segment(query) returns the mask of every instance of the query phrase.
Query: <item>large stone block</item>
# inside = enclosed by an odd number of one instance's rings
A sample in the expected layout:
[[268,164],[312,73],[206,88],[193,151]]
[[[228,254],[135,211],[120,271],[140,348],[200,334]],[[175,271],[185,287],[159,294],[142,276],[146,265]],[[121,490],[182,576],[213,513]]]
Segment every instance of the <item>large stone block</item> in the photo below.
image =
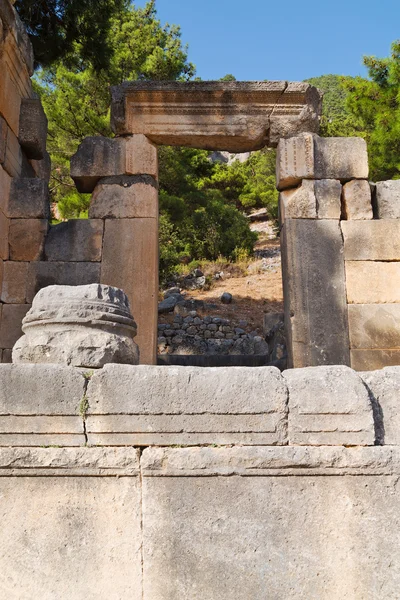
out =
[[35,173],[35,176],[42,179],[48,183],[50,179],[51,175],[51,158],[48,152],[46,152],[42,160],[31,160],[30,163]]
[[89,384],[87,397],[89,406],[87,421],[87,432],[90,443],[98,445],[128,445],[220,444],[241,443],[249,445],[273,445],[286,443],[287,423],[287,391],[279,371],[272,367],[255,369],[246,367],[230,368],[153,367],[145,366],[126,368],[120,365],[107,365],[102,371],[95,373]]
[[361,138],[321,138],[317,135],[303,134],[302,136],[285,139],[281,139],[278,146],[277,161],[277,186],[280,190],[297,185],[303,179],[335,179],[343,182],[353,179],[368,179],[368,159],[366,142]]
[[12,180],[9,174],[5,171],[0,164],[0,210],[5,213],[6,212],[6,208],[8,204],[11,185]]
[[400,413],[399,409],[400,381],[400,367],[387,367],[377,371],[372,371],[369,373],[362,373],[361,377],[368,387],[380,409],[383,426],[381,443],[388,445],[400,445]]
[[79,191],[83,193],[92,193],[101,178],[128,175],[149,175],[158,179],[158,165],[157,148],[142,134],[132,136],[115,138],[111,139],[99,136],[86,138],[80,145],[77,152],[71,159],[71,175]]
[[31,307],[31,304],[4,304],[1,313],[0,336],[0,348],[11,349],[22,334],[22,320]]
[[36,477],[2,478],[2,491],[0,501],[0,512],[9,515],[1,530],[0,559],[0,587],[8,598],[32,599],[38,597],[44,600],[63,598],[70,600],[82,600],[82,598],[142,600],[141,525],[141,497],[139,477],[50,477],[40,476],[40,469],[36,469]]
[[27,277],[26,291],[27,301],[31,302],[38,291],[43,288],[50,285],[69,285],[73,286],[82,285],[86,285],[92,283],[99,283],[100,279],[100,264],[93,262],[33,262],[29,265]]
[[376,182],[376,201],[377,215],[379,219],[400,219],[400,180],[389,180],[391,181]]
[[367,391],[361,379],[356,373],[346,366],[329,366],[316,368],[296,369],[285,371],[283,375],[287,383],[289,391],[289,445],[330,445],[363,446],[374,445],[375,439],[375,428],[372,405]]
[[46,150],[47,128],[47,118],[44,112],[40,99],[36,98],[22,98],[21,105],[19,123],[19,141],[28,159],[42,160],[45,156]]
[[371,191],[369,182],[365,180],[353,180],[343,185],[343,209],[344,215],[347,220],[367,220],[373,218]]
[[5,161],[6,149],[7,141],[8,127],[6,121],[0,115],[0,165],[2,165]]
[[314,190],[314,181],[304,179],[299,187],[282,191],[279,198],[280,206],[280,217],[282,224],[286,218],[301,219],[315,219],[317,216],[317,207],[316,198]]
[[29,263],[28,262],[6,261],[3,264],[3,281],[0,298],[1,301],[8,304],[23,304],[26,300],[26,287],[28,267]]
[[363,261],[369,260],[374,261],[400,261],[400,220],[371,220],[369,221],[342,221],[341,226],[344,239],[344,246],[345,260],[354,261],[358,260]]
[[317,215],[319,219],[335,219],[339,220],[341,215],[341,199],[342,187],[340,181],[333,179],[323,179],[314,181],[314,188],[317,205]]
[[4,214],[0,208],[0,259],[5,260],[9,259],[9,229],[10,223],[8,218]]
[[350,304],[373,304],[400,303],[400,262],[345,261],[346,271],[347,299]]
[[132,313],[138,327],[138,334],[135,340],[139,347],[141,364],[156,364],[158,310],[158,219],[145,218],[141,219],[106,219],[103,245],[103,259],[101,265],[101,282],[110,285],[123,289],[128,296]]
[[4,162],[3,165],[4,170],[12,177],[16,178],[22,176],[23,160],[24,158],[22,152],[18,139],[14,132],[9,128],[8,128],[6,149]]
[[104,224],[102,220],[86,219],[84,220],[73,220],[50,227],[46,240],[45,249],[45,256],[47,261],[84,262],[97,262],[101,260],[103,235]]
[[[321,472],[304,476],[267,477],[259,467],[269,465],[270,450],[288,457],[288,450],[304,450],[304,464],[310,464],[316,451],[320,458],[335,450],[335,461],[324,473],[332,472],[351,449],[289,448],[230,448],[163,449],[149,448],[143,452],[142,463],[154,455],[156,465],[151,477],[148,470],[143,478],[143,536],[144,600],[175,600],[179,598],[194,600],[300,600],[382,598],[396,599],[400,583],[400,559],[393,549],[397,544],[400,528],[398,513],[399,492],[396,477],[377,475],[367,468],[357,476],[335,476],[321,477]],[[368,449],[365,463],[380,463],[381,448],[353,449],[355,459]],[[219,455],[220,473],[232,476],[215,477],[215,464],[211,456]],[[233,465],[248,466],[249,476],[245,476],[245,468],[238,470],[241,474],[232,474]],[[192,467],[190,455],[198,455],[197,470]],[[168,470],[168,462],[177,468]]]
[[323,364],[350,364],[349,349],[348,325],[343,252],[343,242],[339,222],[335,220],[286,219],[281,233],[282,265],[285,305],[285,318],[290,366],[298,367],[315,366]]
[[9,241],[10,253],[10,260],[15,261],[36,261],[41,260],[43,252],[45,239],[48,228],[48,221],[43,219],[10,219]]
[[21,101],[21,96],[14,79],[12,77],[9,69],[3,65],[2,76],[2,84],[0,88],[0,115],[2,115],[16,136],[18,135],[19,127],[19,117]]
[[93,219],[116,218],[120,219],[133,218],[158,218],[158,186],[154,178],[144,175],[137,176],[127,176],[104,178],[98,183],[92,196],[89,211],[89,217]]
[[368,371],[382,369],[388,366],[393,366],[400,365],[400,349],[353,349],[350,351],[351,359],[351,367],[357,371]]
[[11,218],[38,219],[48,219],[50,212],[48,189],[46,181],[36,178],[19,178],[12,180],[11,188],[10,192],[8,205],[5,211],[7,216]]
[[400,304],[350,304],[348,308],[349,312],[349,323],[350,345],[352,349],[358,348],[371,349],[393,349],[398,348],[400,351]]
[[268,144],[275,146],[280,136],[293,135],[302,131],[318,131],[321,108],[321,96],[318,90],[307,84],[281,81],[251,82],[197,82],[138,81],[125,83],[112,89],[111,121],[114,132],[120,135],[143,134],[156,144],[186,146],[215,150],[227,150],[231,152],[242,152],[259,149]]
[[4,33],[8,34],[5,38],[10,44],[17,55],[22,62],[27,71],[28,76],[33,74],[34,61],[32,45],[28,36],[26,28],[20,19],[17,12],[10,5],[14,4],[15,0],[8,1],[6,0],[1,0],[0,7],[0,17],[3,23]]

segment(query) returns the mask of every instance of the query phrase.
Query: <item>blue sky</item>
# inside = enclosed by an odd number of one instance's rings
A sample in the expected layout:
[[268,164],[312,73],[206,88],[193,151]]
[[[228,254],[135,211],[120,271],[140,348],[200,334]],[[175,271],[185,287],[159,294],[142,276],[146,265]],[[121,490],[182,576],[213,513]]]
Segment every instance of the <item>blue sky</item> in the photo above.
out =
[[[157,12],[161,21],[180,25],[182,30],[182,40],[189,45],[189,59],[197,66],[197,75],[204,79],[218,79],[230,72],[239,80],[251,80],[276,79],[299,80],[323,74],[365,75],[361,56],[371,54],[380,57],[389,55],[391,42],[400,37],[400,0],[230,0],[156,0]],[[146,4],[145,0],[137,0],[133,3],[138,7]]]

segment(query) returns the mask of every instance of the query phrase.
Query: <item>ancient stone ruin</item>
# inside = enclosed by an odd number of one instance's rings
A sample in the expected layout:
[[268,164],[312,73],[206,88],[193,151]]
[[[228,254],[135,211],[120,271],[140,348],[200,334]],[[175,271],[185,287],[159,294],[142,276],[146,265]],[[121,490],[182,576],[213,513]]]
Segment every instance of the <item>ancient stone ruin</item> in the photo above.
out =
[[[361,138],[319,138],[320,93],[307,84],[280,82],[244,83],[127,83],[113,90],[112,121],[117,138],[87,138],[70,163],[77,189],[92,193],[89,219],[49,227],[49,160],[46,151],[46,118],[31,88],[32,54],[28,38],[9,0],[0,0],[0,340],[1,357],[0,374],[0,597],[9,599],[227,600],[398,599],[400,586],[399,525],[400,423],[400,366],[400,345],[399,270],[400,188],[398,182],[369,183],[366,144]],[[278,148],[277,181],[279,188],[286,328],[291,368],[282,372],[274,367],[199,368],[156,365],[158,272],[158,144],[183,144],[223,151],[255,150],[267,144]]]

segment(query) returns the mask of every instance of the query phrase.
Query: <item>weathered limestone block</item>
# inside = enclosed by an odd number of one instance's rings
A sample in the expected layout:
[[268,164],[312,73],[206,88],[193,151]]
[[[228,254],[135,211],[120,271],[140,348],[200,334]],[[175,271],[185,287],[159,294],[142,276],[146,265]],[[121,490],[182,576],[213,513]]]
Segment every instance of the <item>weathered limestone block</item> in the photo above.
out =
[[[7,598],[30,598],[39,597],[43,600],[62,598],[73,600],[95,598],[142,600],[141,525],[141,490],[138,476],[120,477],[75,477],[63,476],[47,477],[40,474],[46,469],[37,468],[33,477],[2,478],[2,492],[0,500],[0,511],[9,515],[7,521],[3,524],[0,554],[0,589],[7,590]],[[49,448],[55,453],[59,449]]]
[[323,179],[314,181],[314,188],[317,206],[317,218],[322,219],[335,219],[339,220],[341,215],[341,199],[342,187],[340,181],[333,179]]
[[[12,43],[12,50],[18,53],[18,57],[22,62],[27,71],[27,75],[30,76],[33,74],[34,60],[32,46],[25,27],[22,23],[16,11],[15,11],[7,0],[1,0],[0,7],[0,18],[2,21],[5,35],[4,39],[11,45]],[[11,0],[11,5],[15,4],[15,0]],[[10,47],[6,49],[10,51]]]
[[400,303],[400,262],[345,261],[346,271],[347,299],[350,304],[373,304]]
[[44,158],[41,160],[31,160],[30,163],[35,173],[36,177],[42,179],[48,183],[50,179],[51,173],[51,159],[49,153],[45,152]]
[[122,290],[98,284],[82,286],[50,286],[42,290],[35,296],[31,309],[24,318],[22,329],[25,335],[18,340],[13,349],[13,363],[58,363],[91,368],[98,368],[109,362],[138,364],[138,349],[133,339],[136,334],[136,325],[131,314],[127,297]]
[[48,221],[43,219],[10,219],[9,237],[10,257],[10,261],[36,261],[41,260],[43,252],[45,239],[48,228]]
[[361,379],[356,373],[346,366],[328,366],[315,368],[297,369],[285,371],[283,375],[287,383],[289,391],[289,445],[330,445],[363,446],[374,445],[375,439],[375,429],[372,405],[367,391]]
[[5,161],[6,150],[7,142],[8,127],[6,122],[0,115],[0,165],[2,165]]
[[363,261],[369,260],[374,261],[393,261],[400,260],[400,220],[372,220],[368,221],[342,221],[341,226],[344,239],[344,246],[345,260],[354,261],[358,260]]
[[0,209],[0,259],[5,260],[9,259],[9,245],[8,247],[9,239],[9,228],[10,224],[9,220]]
[[86,193],[92,193],[100,179],[107,177],[112,177],[126,175],[149,175],[158,179],[158,163],[157,148],[143,135],[128,136],[111,139],[103,137],[88,137],[81,143],[76,154],[71,159],[71,175],[79,192]]
[[22,304],[26,302],[26,285],[28,268],[29,262],[5,261],[3,264],[3,281],[0,298],[1,301],[8,304]]
[[89,442],[98,445],[127,445],[221,444],[240,443],[252,445],[266,445],[285,444],[287,432],[287,391],[278,369],[270,367],[256,369],[243,367],[227,368],[159,367],[152,366],[126,367],[118,365],[109,365],[94,375],[89,384],[87,396],[89,406],[87,420],[87,430]]
[[5,211],[6,215],[11,218],[36,219],[48,219],[50,211],[48,189],[46,181],[36,178],[17,178],[12,181],[8,204]]
[[313,181],[304,179],[299,187],[282,191],[280,194],[280,218],[282,223],[286,218],[301,219],[315,219],[317,216],[317,207]]
[[1,313],[0,336],[0,348],[11,349],[22,334],[22,320],[31,307],[31,304],[4,304]]
[[150,218],[141,219],[106,219],[103,245],[103,257],[101,265],[101,283],[118,287],[124,290],[128,297],[138,328],[138,334],[136,340],[140,350],[140,364],[156,364],[157,340],[157,328],[158,314],[157,309],[159,284],[158,277],[158,219]]
[[376,199],[377,215],[379,219],[400,219],[400,180],[389,180],[391,181],[376,182]]
[[57,261],[96,262],[101,261],[104,224],[102,220],[87,219],[83,220],[73,220],[50,227],[46,240],[45,249],[45,256],[47,261]]
[[11,185],[12,180],[9,174],[3,169],[0,164],[0,210],[4,213],[6,212],[6,208],[8,204]]
[[28,159],[41,160],[45,157],[46,150],[47,130],[47,118],[43,109],[41,102],[38,98],[22,98],[21,105],[19,123],[19,141]]
[[215,150],[226,150],[232,152],[242,152],[259,149],[268,144],[275,146],[280,135],[292,135],[301,131],[318,131],[321,108],[321,95],[317,89],[303,83],[290,83],[283,81],[251,82],[203,82],[137,81],[125,83],[112,89],[111,121],[114,132],[120,135],[143,134],[156,144],[185,146]]
[[367,220],[373,218],[371,191],[368,181],[364,180],[353,180],[343,185],[343,210],[346,220]]
[[322,364],[350,364],[349,349],[348,324],[343,253],[343,242],[339,222],[335,220],[286,219],[281,234],[282,266],[285,306],[285,324],[289,356],[289,366],[299,367],[314,366]]
[[4,170],[12,177],[19,177],[22,175],[23,161],[23,156],[19,141],[17,137],[13,131],[8,127],[6,148],[4,161],[3,166]]
[[297,185],[303,179],[334,179],[342,181],[354,179],[368,179],[368,160],[366,142],[361,138],[320,138],[319,136],[306,133],[301,136],[279,140],[277,156],[277,188],[281,190]]
[[400,364],[400,349],[351,349],[350,353],[351,357],[351,367],[357,371],[371,371],[380,369],[391,366],[395,366]]
[[369,373],[363,373],[360,375],[378,404],[382,415],[383,428],[381,444],[390,445],[400,445],[400,417],[399,406],[400,384],[400,367],[386,367],[378,371],[372,371]]
[[99,181],[92,196],[89,211],[89,217],[93,219],[116,218],[120,219],[131,218],[158,218],[158,185],[153,177],[145,175],[137,175],[135,176],[125,176],[104,178]]
[[18,135],[19,127],[19,117],[21,101],[21,95],[15,82],[11,75],[10,70],[6,67],[2,72],[2,84],[0,88],[0,114],[4,117],[16,137]]
[[349,312],[349,323],[350,345],[352,349],[358,348],[371,349],[391,349],[398,348],[400,351],[400,304],[350,304],[348,308]]
[[0,351],[1,353],[0,362],[4,364],[8,364],[12,363],[12,350],[10,349],[4,349]]
[[[399,492],[396,476],[379,476],[367,465],[380,465],[391,461],[389,448],[183,448],[169,449],[149,448],[143,451],[142,465],[148,464],[153,456],[154,468],[145,470],[143,480],[143,536],[144,600],[200,599],[205,600],[302,600],[374,598],[396,599],[400,583],[400,561],[393,549],[396,545],[400,529],[398,513]],[[337,469],[338,464],[345,464],[349,454],[356,463],[365,464],[357,476],[343,476],[345,469]],[[274,455],[281,455],[287,468],[268,470]],[[326,465],[325,469],[309,469],[307,475],[297,476],[311,464]],[[297,468],[288,468],[292,450]],[[270,477],[274,471],[295,476]]]
[[27,301],[31,302],[38,291],[45,287],[52,285],[60,285],[75,286],[86,285],[99,282],[100,278],[100,263],[92,262],[52,262],[48,261],[44,262],[39,261],[30,263],[28,270],[26,286],[26,291]]

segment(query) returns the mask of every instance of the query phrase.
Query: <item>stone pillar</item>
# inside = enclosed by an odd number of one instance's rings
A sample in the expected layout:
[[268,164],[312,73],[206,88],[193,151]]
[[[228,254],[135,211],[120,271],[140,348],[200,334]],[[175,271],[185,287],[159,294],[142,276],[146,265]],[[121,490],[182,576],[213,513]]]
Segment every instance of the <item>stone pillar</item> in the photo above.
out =
[[350,365],[350,349],[343,237],[340,223],[341,219],[372,219],[371,195],[367,181],[368,173],[368,161],[365,141],[360,138],[321,138],[312,134],[304,134],[296,138],[282,139],[279,143],[277,157],[277,186],[280,191],[280,199],[282,266],[285,307],[285,323],[290,367],[301,367],[336,364]]
[[138,327],[137,343],[140,351],[140,364],[156,364],[157,337],[158,265],[158,167],[157,148],[142,134],[112,139],[102,138],[87,138],[81,145],[77,153],[71,160],[71,174],[80,192],[93,192],[89,213],[90,219],[102,219],[104,223],[104,230],[100,276],[101,283],[121,288],[126,292]]

